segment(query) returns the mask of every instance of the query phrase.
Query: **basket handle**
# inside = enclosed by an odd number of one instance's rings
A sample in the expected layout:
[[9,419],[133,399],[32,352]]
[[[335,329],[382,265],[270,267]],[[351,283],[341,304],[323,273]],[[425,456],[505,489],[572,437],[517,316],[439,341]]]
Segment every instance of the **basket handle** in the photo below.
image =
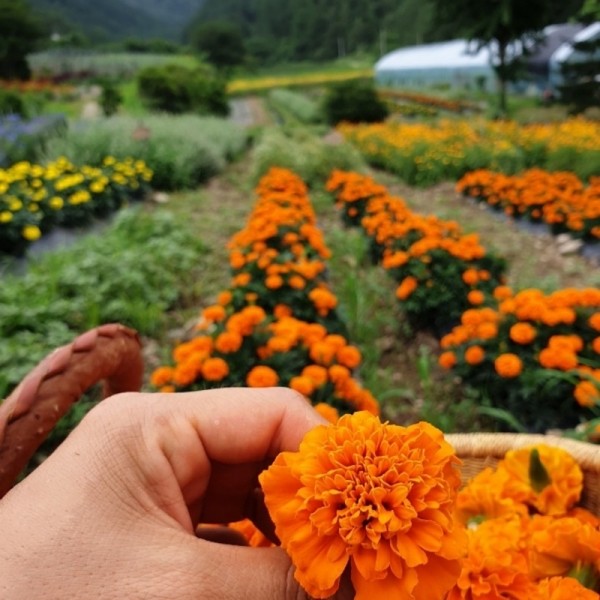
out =
[[99,326],[79,336],[71,343],[56,349],[38,364],[0,405],[0,499],[7,493],[29,460],[58,421],[88,388],[103,380],[103,398],[120,392],[137,391],[141,388],[144,370],[140,339],[136,331],[116,323]]

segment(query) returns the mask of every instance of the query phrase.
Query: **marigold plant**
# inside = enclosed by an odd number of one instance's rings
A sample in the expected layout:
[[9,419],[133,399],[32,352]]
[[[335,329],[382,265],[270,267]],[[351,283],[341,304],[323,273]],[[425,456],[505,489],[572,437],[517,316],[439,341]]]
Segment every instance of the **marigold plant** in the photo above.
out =
[[567,288],[546,294],[536,289],[526,289],[516,293],[505,287],[496,294],[495,303],[485,307],[469,309],[461,315],[460,324],[456,326],[440,340],[442,353],[438,359],[443,368],[452,370],[461,377],[464,384],[483,396],[493,406],[509,412],[529,431],[542,431],[551,428],[569,429],[598,416],[600,396],[600,356],[596,342],[599,333],[595,327],[600,313],[600,290],[596,288],[580,289]]
[[273,169],[262,178],[257,187],[258,199],[245,227],[236,233],[229,242],[232,287],[219,293],[216,303],[203,309],[197,327],[197,335],[176,345],[172,353],[173,364],[156,368],[150,382],[161,391],[181,391],[230,386],[268,387],[277,385],[288,386],[302,394],[314,405],[327,404],[328,417],[364,409],[378,414],[378,403],[369,391],[362,387],[355,375],[362,359],[361,353],[346,337],[344,324],[336,312],[337,298],[329,288],[324,273],[329,251],[318,228],[305,184],[289,170]]

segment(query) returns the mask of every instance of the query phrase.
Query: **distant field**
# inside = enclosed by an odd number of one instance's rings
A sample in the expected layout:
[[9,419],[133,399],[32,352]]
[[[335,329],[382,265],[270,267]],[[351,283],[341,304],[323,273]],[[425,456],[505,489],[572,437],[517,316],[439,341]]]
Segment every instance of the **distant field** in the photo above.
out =
[[169,64],[176,64],[190,66],[197,64],[197,59],[191,55],[136,53],[102,53],[80,52],[43,52],[28,55],[28,63],[35,77],[65,77],[86,74],[90,76],[121,77],[130,77],[136,74],[139,70],[152,65]]

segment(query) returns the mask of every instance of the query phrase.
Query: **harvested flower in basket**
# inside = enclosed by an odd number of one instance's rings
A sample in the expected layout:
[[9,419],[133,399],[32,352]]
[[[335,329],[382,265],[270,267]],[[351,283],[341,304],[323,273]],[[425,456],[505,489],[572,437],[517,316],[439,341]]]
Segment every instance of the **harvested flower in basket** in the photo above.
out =
[[467,547],[466,530],[455,518],[455,501],[460,482],[459,461],[439,430],[424,422],[405,427],[382,422],[372,414],[361,411],[341,417],[336,424],[318,426],[306,435],[298,451],[281,453],[274,462],[260,477],[267,507],[274,522],[276,534],[295,566],[295,577],[306,591],[315,598],[327,598],[338,590],[343,573],[348,569],[357,600],[398,599],[434,600],[444,598],[455,583],[461,571],[461,560]]
[[468,554],[463,562],[460,576],[448,596],[448,600],[488,600],[508,598],[515,600],[542,600],[598,599],[600,580],[600,519],[579,504],[583,489],[583,473],[578,463],[566,449],[542,444],[508,450],[495,469],[488,467],[479,472],[459,493],[457,499],[457,515],[469,528]]

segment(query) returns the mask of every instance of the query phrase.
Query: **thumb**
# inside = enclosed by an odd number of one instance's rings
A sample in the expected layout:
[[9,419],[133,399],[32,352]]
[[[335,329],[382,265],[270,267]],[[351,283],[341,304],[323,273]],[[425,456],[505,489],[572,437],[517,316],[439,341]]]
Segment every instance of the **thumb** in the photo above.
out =
[[[286,554],[281,548],[256,548],[226,545],[199,540],[193,540],[203,546],[197,549],[198,562],[191,572],[197,574],[201,573],[202,580],[201,587],[196,597],[235,600],[307,600],[311,598],[301,587],[294,577],[295,568]],[[338,592],[327,600],[353,600],[355,595],[349,577],[343,577]]]

